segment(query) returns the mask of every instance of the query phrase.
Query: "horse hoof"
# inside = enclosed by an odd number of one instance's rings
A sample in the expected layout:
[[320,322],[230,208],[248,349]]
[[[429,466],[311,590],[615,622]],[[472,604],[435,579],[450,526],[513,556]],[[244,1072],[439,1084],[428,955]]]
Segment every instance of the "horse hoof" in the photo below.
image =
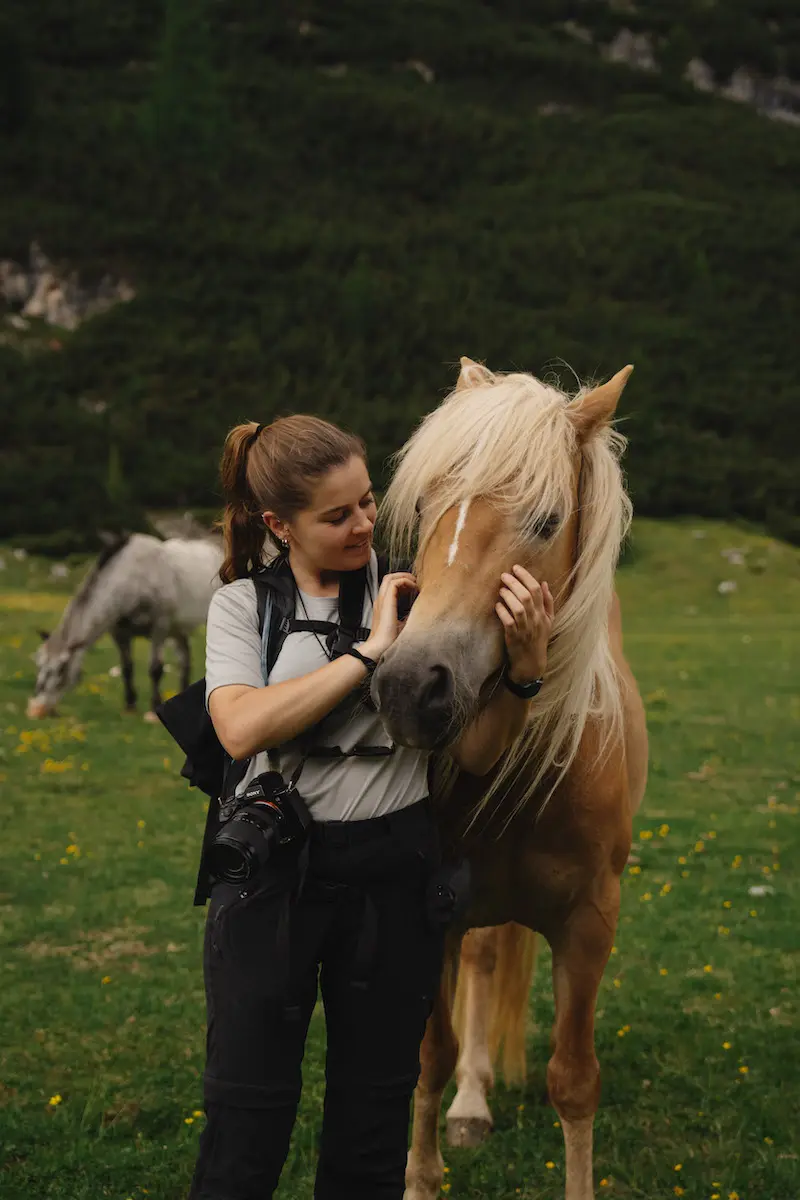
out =
[[447,1140],[450,1147],[471,1148],[477,1147],[485,1141],[492,1129],[491,1123],[484,1118],[478,1117],[463,1118],[459,1117],[447,1118]]
[[148,723],[158,724],[159,719],[156,714],[152,711],[148,711],[143,714],[143,720]]

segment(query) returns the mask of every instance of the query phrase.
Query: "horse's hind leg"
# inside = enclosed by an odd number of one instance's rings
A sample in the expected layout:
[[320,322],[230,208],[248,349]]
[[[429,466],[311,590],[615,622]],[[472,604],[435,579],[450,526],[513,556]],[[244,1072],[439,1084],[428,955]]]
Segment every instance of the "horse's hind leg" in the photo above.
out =
[[185,632],[174,632],[173,638],[178,658],[178,662],[180,677],[180,690],[183,691],[188,688],[190,681],[191,656],[189,639]]
[[498,926],[470,930],[462,940],[459,970],[460,1050],[456,1071],[458,1090],[447,1114],[448,1143],[454,1146],[467,1147],[479,1145],[491,1130],[493,1122],[486,1096],[495,1081],[489,1049],[489,1026],[492,979],[497,963]]
[[613,876],[605,887],[603,896],[594,896],[572,911],[567,921],[551,940],[553,955],[553,978],[556,1014],[553,1035],[553,1053],[548,1065],[547,1079],[550,1098],[561,1120],[566,1152],[566,1183],[565,1200],[593,1200],[592,1157],[593,1122],[600,1095],[600,1073],[594,1047],[594,1022],[597,993],[613,940],[619,904],[619,882]]
[[451,1012],[457,951],[457,941],[448,945],[439,989],[420,1050],[421,1073],[415,1092],[411,1146],[407,1162],[405,1200],[437,1200],[444,1176],[444,1165],[440,1149],[438,1125],[443,1091],[453,1074],[458,1049],[451,1021]]
[[163,655],[163,649],[167,631],[156,626],[151,633],[151,648],[149,664],[149,675],[151,683],[151,701],[150,710],[144,714],[144,720],[155,723],[158,719],[155,713],[161,702],[160,683],[164,672]]
[[124,691],[125,707],[126,711],[131,712],[136,710],[137,696],[133,683],[133,677],[132,638],[130,632],[121,625],[115,625],[111,631],[112,637],[118,649],[120,657]]

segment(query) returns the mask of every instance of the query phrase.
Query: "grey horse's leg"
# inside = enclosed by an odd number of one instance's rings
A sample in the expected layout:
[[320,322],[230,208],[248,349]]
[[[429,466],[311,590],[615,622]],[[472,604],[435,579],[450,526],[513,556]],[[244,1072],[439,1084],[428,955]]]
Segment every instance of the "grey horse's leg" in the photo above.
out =
[[111,635],[118,649],[120,657],[124,690],[125,709],[129,712],[136,711],[137,695],[133,682],[132,636],[129,629],[120,623],[114,626],[111,631]]
[[150,710],[145,715],[145,720],[156,721],[155,711],[161,702],[160,683],[164,672],[163,655],[163,649],[167,631],[159,626],[154,626],[151,635],[151,648],[149,664],[149,675],[151,683],[151,701]]
[[189,685],[190,680],[191,656],[189,639],[186,633],[182,632],[175,632],[173,637],[178,658],[178,663],[180,675],[180,690],[184,691]]

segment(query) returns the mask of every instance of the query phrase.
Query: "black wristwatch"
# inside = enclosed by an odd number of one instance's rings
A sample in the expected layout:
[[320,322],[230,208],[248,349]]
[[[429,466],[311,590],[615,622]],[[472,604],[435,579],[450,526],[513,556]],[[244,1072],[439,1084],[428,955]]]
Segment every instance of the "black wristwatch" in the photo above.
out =
[[378,665],[376,661],[363,654],[353,646],[350,646],[346,652],[349,655],[355,658],[363,664],[367,669],[369,677],[373,674]]
[[501,678],[504,685],[510,692],[519,698],[526,700],[532,699],[539,693],[544,681],[543,676],[527,683],[521,684],[514,682],[509,675],[509,667],[507,663],[503,670]]

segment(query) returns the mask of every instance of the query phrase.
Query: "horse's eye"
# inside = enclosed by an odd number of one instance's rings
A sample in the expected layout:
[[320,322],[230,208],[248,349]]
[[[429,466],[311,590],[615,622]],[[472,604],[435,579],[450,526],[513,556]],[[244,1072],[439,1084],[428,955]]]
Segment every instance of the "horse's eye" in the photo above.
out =
[[560,523],[558,514],[551,513],[539,521],[534,529],[534,536],[538,537],[544,540],[549,540],[554,535],[558,528]]

